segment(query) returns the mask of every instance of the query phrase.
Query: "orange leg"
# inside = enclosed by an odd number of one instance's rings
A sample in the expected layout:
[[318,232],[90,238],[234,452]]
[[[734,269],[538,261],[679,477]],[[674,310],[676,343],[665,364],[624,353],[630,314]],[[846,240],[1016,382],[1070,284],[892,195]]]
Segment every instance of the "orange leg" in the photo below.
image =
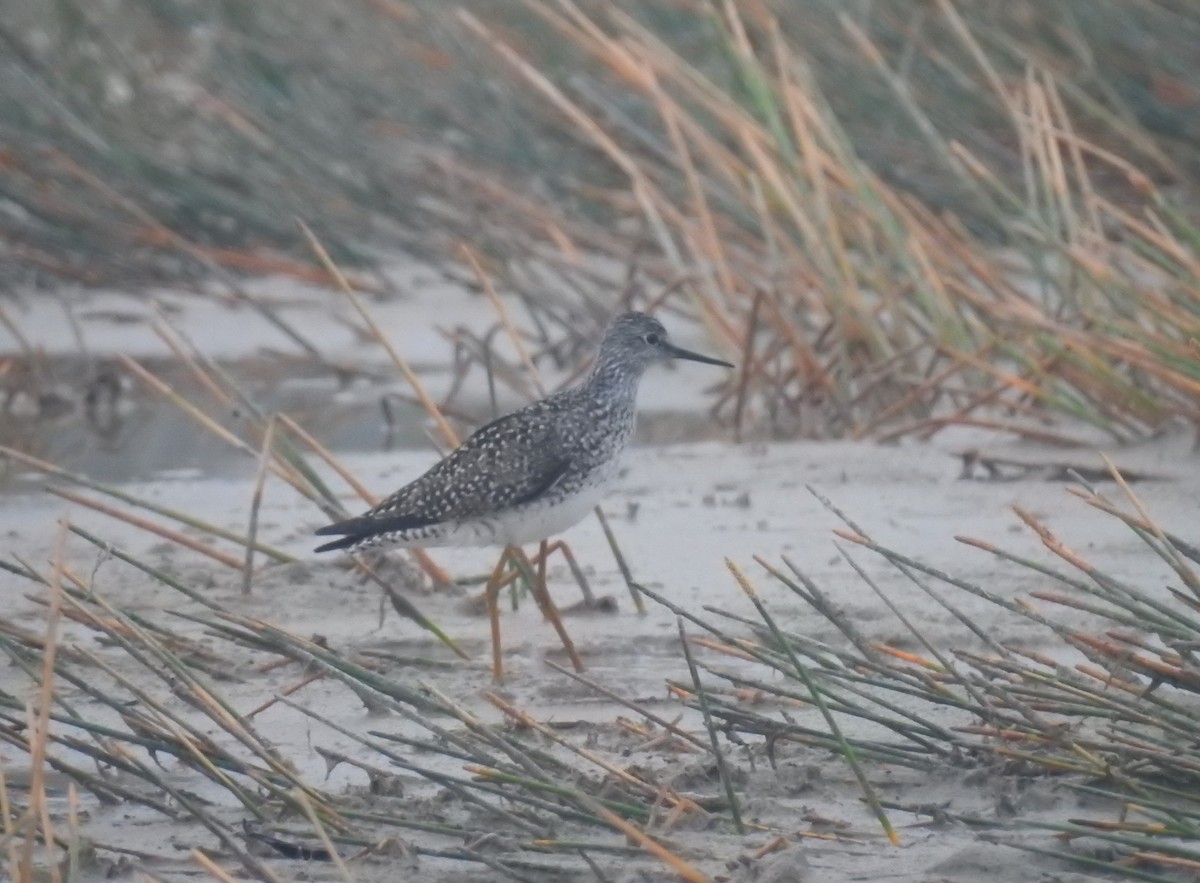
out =
[[[575,580],[583,595],[585,606],[590,607],[595,607],[597,602],[584,573],[579,565],[568,544],[562,540],[554,540],[553,542],[543,541],[538,555],[532,560],[537,564],[547,559],[551,554],[558,552],[565,558]],[[503,579],[501,583],[502,587],[510,584],[520,576],[519,571],[513,569]]]
[[514,548],[510,546],[504,549],[488,581],[485,591],[485,598],[490,622],[493,658],[493,674],[494,680],[499,681],[503,679],[502,655],[498,600],[500,591],[507,580],[503,580],[504,569],[514,553]]
[[583,595],[585,605],[593,609],[596,605],[596,599],[585,576],[568,544],[562,540],[556,540],[549,543],[543,541],[539,553],[539,560],[543,563],[549,555],[558,552],[565,558],[575,580],[579,586]]
[[[548,590],[546,578],[547,541],[543,540],[539,552],[536,576],[534,580],[533,595],[542,613],[553,625],[576,671],[583,671],[584,667],[571,640],[564,627],[559,613]],[[524,561],[532,573],[533,565],[522,549],[514,548],[515,555]]]
[[[561,553],[566,560],[584,596],[585,605],[595,605],[595,597],[581,569],[566,543],[560,539],[552,542],[542,540],[538,554],[532,562],[520,547],[505,547],[487,583],[485,591],[485,600],[490,621],[493,651],[493,676],[498,681],[503,679],[502,652],[499,619],[499,595],[501,590],[519,577],[522,565],[531,578],[533,595],[544,617],[551,622],[576,671],[584,671],[584,666],[564,626],[559,612],[548,590],[546,572],[548,557],[555,552]],[[506,574],[505,569],[510,563],[515,566]]]

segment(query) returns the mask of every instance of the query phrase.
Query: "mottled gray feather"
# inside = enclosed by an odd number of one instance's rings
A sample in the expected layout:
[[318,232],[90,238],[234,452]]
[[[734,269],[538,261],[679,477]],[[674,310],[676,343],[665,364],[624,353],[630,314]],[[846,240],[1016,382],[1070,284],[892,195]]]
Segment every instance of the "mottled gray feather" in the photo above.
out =
[[320,547],[317,551],[346,547],[368,535],[409,530],[440,523],[468,520],[532,502],[550,489],[567,473],[571,464],[558,444],[555,415],[543,400],[496,420],[476,431],[459,447],[417,479],[402,488],[362,515],[318,529],[317,535],[342,535],[352,542],[336,541]]
[[[606,332],[594,368],[582,384],[533,403],[476,431],[466,442],[426,472],[363,515],[321,528],[317,534],[339,536],[316,550],[360,549],[392,542],[427,545],[453,540],[475,545],[496,538],[506,543],[532,529],[535,533],[562,529],[584,516],[594,496],[616,473],[616,464],[634,431],[637,384],[648,365],[677,357],[726,364],[671,345],[659,321],[641,313],[626,313],[614,320]],[[555,511],[563,517],[557,521],[546,513]]]

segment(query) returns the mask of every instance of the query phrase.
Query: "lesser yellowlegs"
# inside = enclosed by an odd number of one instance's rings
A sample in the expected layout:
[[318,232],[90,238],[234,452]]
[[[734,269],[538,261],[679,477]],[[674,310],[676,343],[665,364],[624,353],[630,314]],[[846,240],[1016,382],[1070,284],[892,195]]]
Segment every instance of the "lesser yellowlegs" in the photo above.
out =
[[[362,515],[321,528],[315,533],[339,537],[315,549],[358,551],[381,546],[416,548],[447,546],[502,546],[505,551],[491,576],[486,593],[492,632],[494,675],[502,676],[497,600],[506,563],[528,542],[542,542],[577,523],[593,509],[618,471],[619,461],[633,434],[636,415],[635,400],[640,379],[649,365],[676,358],[729,367],[733,365],[672,345],[660,321],[643,313],[629,312],[614,319],[604,335],[594,367],[583,382],[498,419],[476,431],[464,443],[422,475]],[[537,600],[571,650],[543,581]]]

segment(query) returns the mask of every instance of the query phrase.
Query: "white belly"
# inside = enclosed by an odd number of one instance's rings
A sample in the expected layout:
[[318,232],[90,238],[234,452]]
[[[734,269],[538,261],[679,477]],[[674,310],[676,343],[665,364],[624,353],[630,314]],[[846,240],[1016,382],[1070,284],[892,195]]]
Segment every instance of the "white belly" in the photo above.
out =
[[543,540],[556,535],[575,525],[588,516],[603,497],[606,486],[603,482],[583,489],[579,493],[553,504],[548,503],[534,504],[519,510],[514,510],[490,519],[496,526],[496,535],[503,545],[522,545]]
[[392,544],[407,547],[471,547],[525,545],[553,537],[578,523],[589,515],[604,495],[608,481],[598,481],[577,493],[556,502],[541,502],[478,519],[441,526],[421,537],[398,541],[392,539]]

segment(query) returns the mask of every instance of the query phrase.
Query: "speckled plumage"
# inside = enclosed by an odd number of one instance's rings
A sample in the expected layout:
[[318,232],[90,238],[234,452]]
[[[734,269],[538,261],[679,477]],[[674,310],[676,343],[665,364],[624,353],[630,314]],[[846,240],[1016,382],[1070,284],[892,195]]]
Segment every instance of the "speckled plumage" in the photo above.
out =
[[548,538],[582,519],[594,507],[618,469],[620,456],[632,437],[636,419],[635,401],[639,381],[648,365],[675,357],[724,365],[728,364],[671,346],[661,323],[642,313],[626,313],[614,320],[605,333],[594,368],[581,384],[528,405],[479,429],[459,447],[425,473],[364,514],[317,530],[317,534],[339,536],[316,551],[340,549],[356,550],[383,545],[407,547],[518,545]]

